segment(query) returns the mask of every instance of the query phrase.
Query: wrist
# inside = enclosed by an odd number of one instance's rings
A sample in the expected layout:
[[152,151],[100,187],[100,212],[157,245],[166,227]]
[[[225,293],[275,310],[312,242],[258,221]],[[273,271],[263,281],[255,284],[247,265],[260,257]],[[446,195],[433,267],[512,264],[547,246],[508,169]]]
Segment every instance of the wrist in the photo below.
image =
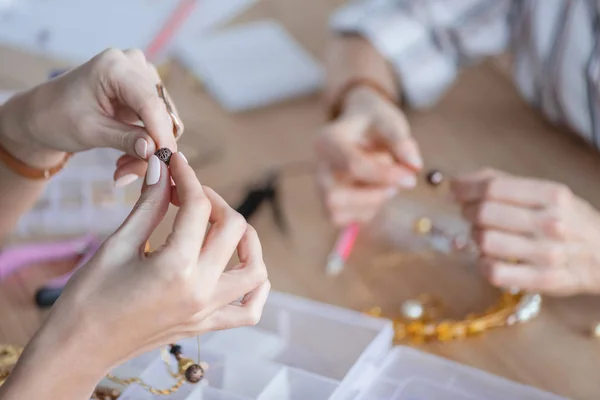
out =
[[25,349],[17,365],[0,391],[8,399],[39,398],[82,399],[89,398],[96,385],[112,367],[103,353],[109,350],[99,348],[99,334],[94,334],[91,326],[84,321],[62,315],[55,319],[52,312],[50,317],[29,343]]
[[346,112],[351,109],[362,109],[370,107],[378,102],[384,101],[397,106],[397,102],[394,94],[389,92],[381,85],[377,81],[366,78],[356,78],[350,80],[345,84],[330,108],[330,119],[333,120],[338,118],[341,114]]
[[64,160],[67,153],[47,148],[35,140],[34,126],[36,126],[37,113],[35,107],[33,99],[35,96],[36,89],[33,89],[16,95],[6,103],[0,107],[0,144],[6,151],[19,160],[28,165],[34,168],[43,169],[51,168],[59,164]]

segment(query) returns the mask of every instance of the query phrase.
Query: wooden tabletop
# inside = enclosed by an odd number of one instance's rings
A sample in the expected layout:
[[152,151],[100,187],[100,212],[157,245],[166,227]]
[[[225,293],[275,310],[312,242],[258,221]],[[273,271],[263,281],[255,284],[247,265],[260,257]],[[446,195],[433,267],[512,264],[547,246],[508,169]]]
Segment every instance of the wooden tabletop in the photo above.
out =
[[[323,213],[311,168],[313,162],[312,139],[324,120],[317,96],[301,99],[245,114],[231,115],[225,112],[182,70],[174,68],[166,81],[188,130],[180,143],[202,182],[213,187],[235,205],[246,187],[272,169],[282,169],[281,190],[283,211],[289,227],[288,234],[280,234],[269,208],[262,209],[252,222],[259,232],[274,289],[360,310],[379,305],[388,313],[395,312],[403,300],[426,291],[441,297],[449,316],[456,317],[483,310],[496,301],[498,293],[486,284],[469,260],[444,255],[424,256],[415,253],[410,232],[410,221],[424,214],[455,224],[454,211],[441,192],[421,187],[394,200],[378,219],[362,231],[357,246],[345,271],[337,278],[325,277],[324,264],[336,235]],[[485,166],[492,166],[518,174],[552,179],[566,183],[579,195],[600,208],[600,157],[568,133],[551,127],[522,101],[505,75],[491,62],[467,71],[438,106],[427,112],[411,112],[409,116],[414,134],[423,149],[427,165],[451,173],[470,171]],[[565,299],[545,299],[540,317],[526,325],[499,329],[462,342],[423,345],[424,350],[524,383],[576,399],[595,399],[600,391],[600,343],[589,336],[589,328],[600,319],[600,300],[591,296]],[[33,288],[65,266],[35,268],[12,278],[0,288],[0,341],[23,345],[35,331],[44,317],[32,304]],[[279,20],[308,49],[320,59],[324,50],[327,16],[340,1],[265,0],[244,15],[239,22],[267,17]],[[0,52],[0,88],[16,88],[42,81],[55,62],[26,55],[4,48]],[[173,216],[172,211],[153,239],[157,243],[164,239]]]

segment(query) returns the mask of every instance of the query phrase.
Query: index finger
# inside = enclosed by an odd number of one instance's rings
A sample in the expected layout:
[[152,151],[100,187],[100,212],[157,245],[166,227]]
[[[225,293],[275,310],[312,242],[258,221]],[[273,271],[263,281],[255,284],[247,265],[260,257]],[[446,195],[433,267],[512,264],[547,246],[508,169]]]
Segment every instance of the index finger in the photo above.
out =
[[569,190],[564,186],[554,182],[536,179],[501,175],[495,177],[491,177],[482,175],[474,179],[456,179],[452,184],[452,190],[454,195],[459,202],[464,203],[486,200],[491,200],[521,206],[535,208],[543,207],[556,204],[562,202],[569,194]]
[[184,156],[180,153],[176,153],[171,159],[170,164],[171,176],[175,184],[180,207],[175,218],[172,232],[169,237],[168,244],[176,247],[177,251],[194,251],[197,259],[205,236],[211,211],[211,203],[205,193],[201,184],[197,178],[195,172],[188,164]]
[[164,101],[160,96],[157,86],[160,82],[156,82],[149,70],[139,71],[133,68],[127,68],[125,69],[120,69],[112,75],[111,83],[114,94],[117,99],[125,105],[131,108],[140,118],[149,134],[154,140],[157,148],[168,148],[174,151],[178,148],[173,133],[173,122],[169,114]]

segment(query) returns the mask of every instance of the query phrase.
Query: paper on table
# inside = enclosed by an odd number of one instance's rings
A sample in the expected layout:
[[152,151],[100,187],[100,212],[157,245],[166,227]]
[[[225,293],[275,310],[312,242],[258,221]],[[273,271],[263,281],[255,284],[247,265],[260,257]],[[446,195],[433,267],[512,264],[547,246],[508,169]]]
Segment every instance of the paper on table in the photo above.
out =
[[324,81],[324,72],[322,66],[292,38],[290,34],[278,23],[271,21],[261,21],[225,30],[200,41],[179,43],[173,48],[174,56],[198,77],[223,107],[231,111],[241,111],[261,107],[280,101],[312,93],[319,89]]
[[[0,6],[0,42],[15,46],[31,52],[44,54],[60,58],[73,63],[82,63],[107,48],[127,49],[132,48],[146,49],[182,1],[116,0],[87,1],[73,0],[24,0],[5,7]],[[197,4],[180,27],[188,38],[197,32],[209,29],[235,16],[256,0],[196,0]],[[182,31],[178,31],[172,41],[166,44],[167,49]]]

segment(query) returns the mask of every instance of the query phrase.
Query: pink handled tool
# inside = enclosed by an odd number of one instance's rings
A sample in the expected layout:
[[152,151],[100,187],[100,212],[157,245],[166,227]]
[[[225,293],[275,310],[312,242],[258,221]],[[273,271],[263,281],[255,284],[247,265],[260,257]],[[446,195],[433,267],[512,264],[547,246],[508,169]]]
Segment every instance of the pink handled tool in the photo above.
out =
[[[100,241],[94,235],[87,235],[87,236],[61,242],[38,244],[29,244],[21,245],[6,249],[0,253],[0,281],[4,280],[10,275],[29,266],[46,262],[52,262],[70,258],[77,255],[86,255],[91,251],[95,252],[100,245]],[[66,275],[71,276],[72,272]]]
[[343,269],[346,262],[350,255],[360,231],[360,225],[354,222],[344,229],[340,234],[333,249],[328,258],[326,269],[326,273],[329,275],[338,275]]

